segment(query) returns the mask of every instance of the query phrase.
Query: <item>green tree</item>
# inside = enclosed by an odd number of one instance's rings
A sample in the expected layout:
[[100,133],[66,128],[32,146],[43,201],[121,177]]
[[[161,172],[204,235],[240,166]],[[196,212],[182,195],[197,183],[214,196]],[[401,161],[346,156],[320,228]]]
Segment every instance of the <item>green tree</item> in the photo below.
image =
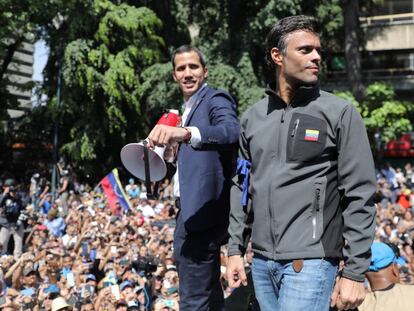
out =
[[[95,1],[84,5],[80,14],[73,21],[70,12],[80,9],[79,2],[63,11],[59,30],[51,27],[47,30],[49,44],[55,47],[48,64],[46,89],[51,99],[49,110],[54,119],[59,121],[61,153],[77,165],[89,166],[101,174],[110,167],[119,163],[119,151],[126,142],[136,141],[141,137],[146,137],[149,126],[146,103],[142,99],[144,88],[142,75],[146,68],[159,61],[164,40],[156,33],[161,26],[161,22],[151,10],[145,7],[137,8],[124,3],[115,4],[110,1]],[[59,71],[59,65],[62,69],[63,83],[61,104],[58,105],[55,94],[56,90],[55,78]]]
[[383,143],[386,143],[404,133],[412,131],[412,125],[409,116],[413,109],[412,103],[400,101],[395,98],[395,93],[391,85],[383,82],[375,82],[367,87],[364,93],[364,100],[358,102],[351,92],[336,92],[337,95],[349,100],[357,107],[363,118],[367,129],[368,135],[372,144],[376,141],[374,136],[378,133]]
[[0,128],[0,140],[1,160],[7,163],[7,169],[11,168],[12,158],[12,151],[11,147],[13,142],[23,142],[27,146],[36,140],[36,136],[31,137],[26,141],[27,133],[23,133],[24,125],[28,118],[27,116],[17,119],[11,119],[6,109],[14,109],[18,108],[19,104],[18,98],[9,92],[7,87],[8,85],[25,90],[29,90],[33,87],[33,83],[18,84],[10,80],[10,73],[18,62],[16,57],[16,53],[24,42],[34,43],[41,35],[39,29],[39,25],[51,23],[57,11],[55,1],[13,0],[0,0]]

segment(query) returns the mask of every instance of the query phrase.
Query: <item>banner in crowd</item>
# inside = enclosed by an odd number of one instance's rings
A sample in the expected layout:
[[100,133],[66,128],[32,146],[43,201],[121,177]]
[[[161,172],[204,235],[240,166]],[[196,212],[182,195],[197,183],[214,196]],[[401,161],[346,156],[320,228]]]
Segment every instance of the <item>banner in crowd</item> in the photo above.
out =
[[116,209],[116,204],[118,201],[124,210],[128,210],[131,206],[127,196],[124,191],[118,175],[118,170],[115,168],[100,181],[100,184],[103,189],[111,209],[114,210]]

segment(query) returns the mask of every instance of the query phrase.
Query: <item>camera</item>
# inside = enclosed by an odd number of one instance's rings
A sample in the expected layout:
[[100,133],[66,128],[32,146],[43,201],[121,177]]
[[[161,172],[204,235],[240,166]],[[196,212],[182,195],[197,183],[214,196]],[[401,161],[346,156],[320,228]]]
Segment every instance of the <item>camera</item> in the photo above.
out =
[[132,267],[138,272],[144,272],[146,276],[147,275],[150,275],[157,270],[157,264],[152,262],[153,261],[146,257],[142,257],[144,258],[140,258],[137,260],[132,262]]
[[18,218],[16,224],[18,225],[16,226],[21,226],[23,224],[28,220],[29,216],[28,216],[26,211],[24,209],[20,214]]

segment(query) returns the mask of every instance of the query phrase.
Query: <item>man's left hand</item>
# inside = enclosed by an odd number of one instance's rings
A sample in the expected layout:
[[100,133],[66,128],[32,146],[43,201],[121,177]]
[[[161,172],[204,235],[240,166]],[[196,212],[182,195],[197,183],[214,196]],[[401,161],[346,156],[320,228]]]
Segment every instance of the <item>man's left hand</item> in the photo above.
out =
[[331,307],[336,307],[340,310],[351,310],[356,308],[361,305],[366,295],[366,291],[363,282],[356,281],[342,277],[338,277],[331,297]]
[[188,130],[181,127],[177,127],[169,126],[161,124],[162,125],[156,125],[152,130],[148,136],[150,147],[161,146],[169,145],[174,142],[182,142],[188,135]]

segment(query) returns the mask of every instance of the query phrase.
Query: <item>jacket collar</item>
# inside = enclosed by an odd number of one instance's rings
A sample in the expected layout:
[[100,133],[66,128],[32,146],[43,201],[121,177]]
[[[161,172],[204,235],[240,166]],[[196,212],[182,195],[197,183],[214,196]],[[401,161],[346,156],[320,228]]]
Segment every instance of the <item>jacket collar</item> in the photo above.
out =
[[[290,103],[288,104],[292,107],[299,106],[304,106],[316,98],[319,97],[320,93],[319,84],[312,86],[301,86],[296,90]],[[276,93],[274,85],[268,85],[265,92],[269,97],[269,101],[268,114],[275,109],[285,109],[288,105],[280,96]]]

